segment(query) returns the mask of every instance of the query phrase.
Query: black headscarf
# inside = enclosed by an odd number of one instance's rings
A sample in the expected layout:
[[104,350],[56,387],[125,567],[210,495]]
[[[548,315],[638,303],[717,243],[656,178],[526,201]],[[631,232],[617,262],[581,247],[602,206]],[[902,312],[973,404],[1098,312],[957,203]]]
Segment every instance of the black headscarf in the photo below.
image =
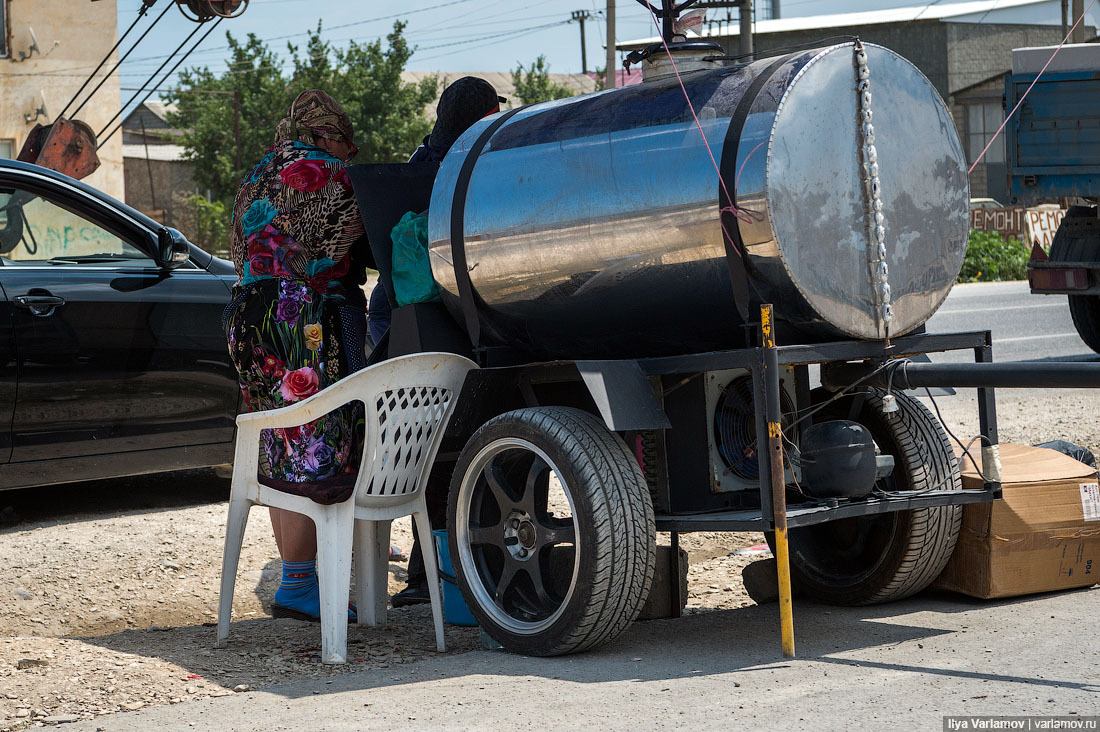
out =
[[483,117],[499,110],[500,103],[505,100],[498,96],[493,86],[482,78],[467,76],[455,81],[443,91],[436,109],[437,117],[434,127],[425,144],[439,155],[440,160],[462,133]]

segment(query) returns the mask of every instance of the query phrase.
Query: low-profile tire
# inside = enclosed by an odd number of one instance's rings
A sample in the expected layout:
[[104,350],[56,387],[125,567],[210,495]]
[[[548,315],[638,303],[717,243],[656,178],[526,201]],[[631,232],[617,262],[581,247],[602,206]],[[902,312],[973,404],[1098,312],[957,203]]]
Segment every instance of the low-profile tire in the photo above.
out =
[[[494,418],[477,430],[461,453],[451,484],[448,506],[449,547],[456,578],[467,605],[483,629],[507,650],[528,655],[551,656],[583,651],[614,639],[636,618],[648,594],[655,565],[655,529],[651,497],[637,461],[623,443],[590,414],[573,408],[539,407],[512,411]],[[557,505],[546,506],[552,490]]]
[[[963,516],[961,506],[945,506],[842,519],[788,531],[792,580],[800,591],[817,600],[840,605],[869,605],[907,598],[930,585],[942,571],[954,550]],[[899,411],[887,414],[881,412],[884,390],[869,387],[860,393],[838,399],[819,413],[818,419],[852,419],[868,427],[879,450],[896,458],[892,477],[879,481],[877,488],[890,491],[961,490],[961,482],[956,458],[943,427],[922,403],[903,393],[894,393]]]

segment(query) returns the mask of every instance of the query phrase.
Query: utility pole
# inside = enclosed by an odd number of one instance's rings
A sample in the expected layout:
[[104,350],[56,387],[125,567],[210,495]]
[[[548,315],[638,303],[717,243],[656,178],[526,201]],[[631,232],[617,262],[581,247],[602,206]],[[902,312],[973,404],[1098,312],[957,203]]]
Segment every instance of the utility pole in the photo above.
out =
[[605,88],[611,89],[616,87],[616,58],[615,5],[615,0],[607,0],[605,13],[606,29],[606,49]]
[[739,7],[740,13],[739,44],[739,55],[745,60],[752,60],[752,56],[754,52],[752,24],[753,4],[752,0],[742,0]]
[[592,16],[587,10],[576,10],[571,13],[571,22],[575,21],[579,23],[581,39],[582,67],[582,73],[587,73],[586,47],[585,36],[585,21]]
[[[739,7],[739,55],[750,61],[754,51],[752,24],[753,20],[753,0],[702,0],[691,7],[695,9],[714,9]],[[778,0],[773,0],[772,4],[773,12],[773,17],[777,17]],[[729,14],[727,9],[727,19]]]
[[1064,39],[1069,33],[1069,0],[1061,0],[1062,33]]
[[240,96],[237,90],[232,91],[234,115],[234,133],[236,149],[235,160],[236,171],[240,171],[242,166],[241,157],[240,111]]
[[1085,21],[1082,17],[1084,13],[1084,0],[1073,0],[1072,5],[1072,20],[1082,19],[1075,28],[1071,40],[1072,43],[1085,43]]

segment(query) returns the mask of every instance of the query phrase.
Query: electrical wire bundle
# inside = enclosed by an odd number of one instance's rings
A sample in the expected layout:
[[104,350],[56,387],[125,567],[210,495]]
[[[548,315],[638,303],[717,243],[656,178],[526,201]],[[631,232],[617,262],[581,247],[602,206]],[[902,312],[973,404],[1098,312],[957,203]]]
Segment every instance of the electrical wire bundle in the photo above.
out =
[[[237,17],[247,4],[247,0],[236,0],[237,4],[225,14],[221,12],[206,15],[200,18],[193,18],[197,25],[146,80],[140,86],[119,110],[103,127],[96,136],[96,146],[101,146],[121,129],[123,112],[145,103],[160,84],[164,83],[226,17]],[[134,20],[107,53],[62,110],[57,119],[62,118],[77,101],[129,35],[148,13],[157,0],[144,0]],[[83,99],[72,111],[73,118],[78,114],[176,3],[170,0],[160,12]],[[207,30],[191,47],[179,55],[182,50],[205,25]],[[167,72],[160,77],[161,72],[175,58],[175,62]],[[144,93],[143,97],[134,105],[135,100]],[[203,3],[212,7],[212,3]],[[215,17],[214,22],[208,23]]]

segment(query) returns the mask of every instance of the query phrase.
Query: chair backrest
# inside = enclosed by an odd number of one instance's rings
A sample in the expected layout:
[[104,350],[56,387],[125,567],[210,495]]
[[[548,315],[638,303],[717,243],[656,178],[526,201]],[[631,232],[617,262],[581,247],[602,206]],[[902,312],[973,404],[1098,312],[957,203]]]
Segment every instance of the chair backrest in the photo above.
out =
[[[406,499],[423,487],[468,371],[477,367],[471,360],[453,354],[432,352],[400,357],[375,365],[352,376],[362,385],[356,395],[365,400],[366,444],[355,496],[356,504],[362,506],[380,506]],[[374,376],[364,383],[360,374],[370,373]]]

